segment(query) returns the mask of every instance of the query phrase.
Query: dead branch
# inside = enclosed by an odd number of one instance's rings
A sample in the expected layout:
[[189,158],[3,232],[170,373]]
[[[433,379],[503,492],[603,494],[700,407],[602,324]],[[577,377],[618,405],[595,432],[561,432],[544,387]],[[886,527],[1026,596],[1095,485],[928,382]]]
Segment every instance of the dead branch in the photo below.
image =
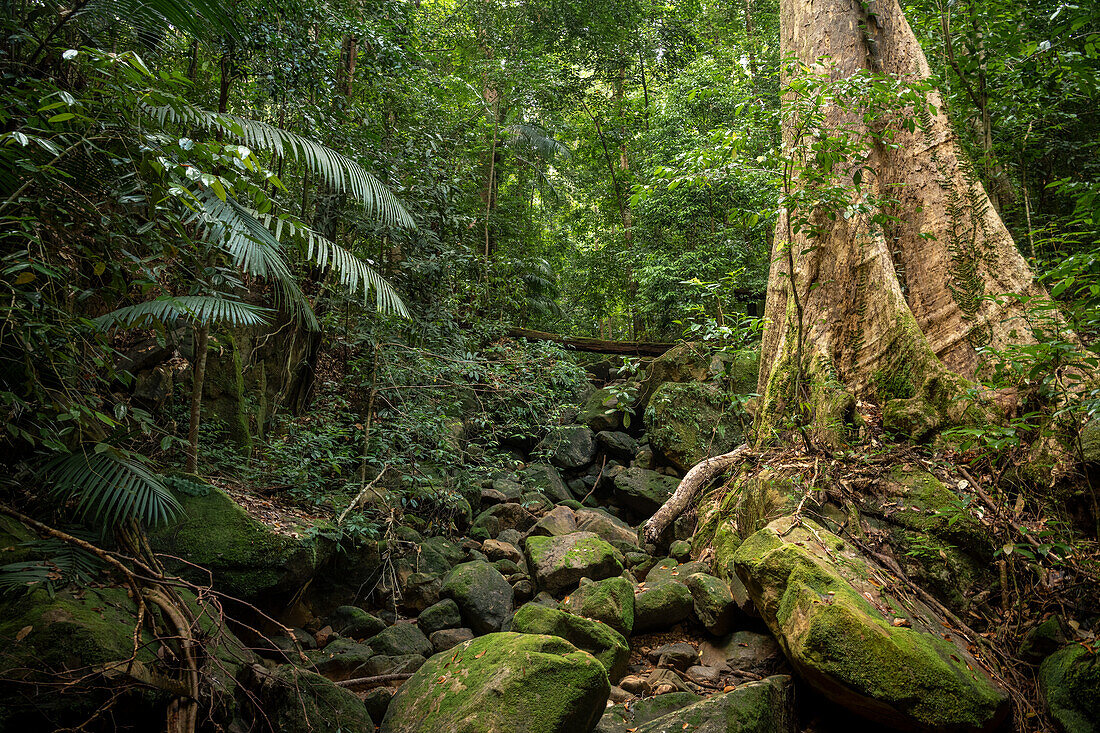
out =
[[359,504],[367,494],[383,476],[389,467],[389,464],[385,464],[377,476],[365,486],[343,512],[339,516],[336,523],[339,527],[349,512],[359,505]]
[[336,682],[335,684],[340,687],[375,687],[384,685],[390,682],[406,680],[413,676],[413,673],[399,673],[371,676],[372,677],[355,678]]
[[718,475],[745,459],[752,458],[755,454],[750,451],[747,444],[742,444],[730,452],[722,455],[708,458],[692,467],[680,482],[675,492],[665,503],[643,526],[643,537],[646,543],[655,543],[665,529],[689,507],[700,490]]

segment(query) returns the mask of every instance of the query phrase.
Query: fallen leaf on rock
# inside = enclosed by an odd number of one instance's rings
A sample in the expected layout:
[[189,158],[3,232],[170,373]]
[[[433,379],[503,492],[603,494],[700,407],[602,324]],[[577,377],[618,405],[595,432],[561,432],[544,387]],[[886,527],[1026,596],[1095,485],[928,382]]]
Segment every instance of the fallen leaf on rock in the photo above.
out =
[[23,640],[33,629],[33,625],[27,625],[21,629],[15,636],[15,640],[18,642]]

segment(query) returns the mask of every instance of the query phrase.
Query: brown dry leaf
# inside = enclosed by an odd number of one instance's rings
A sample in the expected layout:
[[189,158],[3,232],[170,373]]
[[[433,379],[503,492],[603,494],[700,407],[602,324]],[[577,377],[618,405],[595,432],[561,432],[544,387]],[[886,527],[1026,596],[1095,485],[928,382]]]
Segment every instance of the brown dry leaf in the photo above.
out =
[[437,684],[442,684],[446,679],[446,675],[442,676],[437,680]]
[[475,659],[477,659],[481,658],[485,653],[486,655],[487,650],[483,650],[475,655]]
[[22,641],[33,629],[33,625],[28,625],[20,629],[15,636],[16,642]]
[[911,627],[911,623],[908,619],[897,617],[899,618],[894,618],[892,623],[893,627]]
[[737,688],[731,685],[727,685],[723,690],[724,693],[733,691]]

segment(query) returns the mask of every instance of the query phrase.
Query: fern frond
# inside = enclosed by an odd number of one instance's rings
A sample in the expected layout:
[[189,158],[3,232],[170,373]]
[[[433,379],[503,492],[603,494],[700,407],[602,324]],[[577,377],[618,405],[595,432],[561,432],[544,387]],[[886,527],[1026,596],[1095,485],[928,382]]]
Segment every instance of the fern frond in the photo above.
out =
[[[28,550],[40,559],[10,563],[0,567],[0,595],[10,595],[40,587],[46,589],[51,596],[56,589],[70,583],[85,585],[93,580],[104,564],[99,558],[84,549],[58,539],[47,538],[23,543],[20,547]],[[70,534],[80,535],[80,530],[69,530]],[[92,541],[92,537],[80,537]]]
[[95,319],[98,325],[105,329],[114,327],[131,328],[145,328],[152,322],[171,327],[181,316],[199,324],[225,323],[234,326],[262,325],[268,323],[267,315],[271,313],[271,309],[230,299],[223,296],[162,296],[153,300],[118,309]]
[[369,211],[386,225],[415,229],[415,222],[404,207],[384,184],[353,160],[313,140],[269,124],[235,115],[211,112],[174,99],[172,104],[156,106],[144,105],[144,111],[163,125],[170,123],[200,126],[209,130],[220,130],[235,137],[247,146],[272,151],[280,157],[288,157],[305,165],[335,191],[347,193],[362,202]]
[[355,296],[362,289],[365,305],[372,290],[376,297],[376,308],[379,312],[392,313],[407,318],[409,313],[397,292],[389,282],[360,258],[349,251],[300,223],[287,218],[264,214],[259,220],[273,232],[276,239],[281,241],[286,234],[301,243],[305,256],[322,269],[330,267],[341,285]]
[[552,161],[556,158],[567,159],[571,156],[571,151],[568,146],[553,137],[543,128],[535,124],[522,122],[512,124],[507,127],[508,139],[512,146],[533,151],[547,162]]
[[78,20],[87,25],[109,28],[121,23],[138,31],[157,33],[173,28],[198,38],[211,39],[221,36],[240,38],[240,28],[228,5],[217,0],[90,0],[69,20]]
[[58,500],[75,503],[75,517],[87,520],[100,527],[113,528],[133,518],[149,525],[165,524],[175,518],[183,509],[157,475],[145,464],[108,446],[101,446],[106,449],[91,452],[79,451],[56,458],[45,467],[44,475],[52,495]]

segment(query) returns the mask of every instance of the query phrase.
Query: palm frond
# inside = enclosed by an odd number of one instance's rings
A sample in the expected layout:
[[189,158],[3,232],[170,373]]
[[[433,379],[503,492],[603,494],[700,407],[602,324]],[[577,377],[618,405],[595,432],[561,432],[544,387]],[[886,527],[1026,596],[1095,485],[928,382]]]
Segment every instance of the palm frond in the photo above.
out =
[[81,450],[61,456],[48,463],[43,472],[51,493],[57,500],[75,503],[75,516],[104,528],[113,528],[133,518],[149,525],[165,524],[175,518],[183,509],[157,475],[144,463],[129,455],[125,455],[110,447],[102,445],[89,452]]
[[568,146],[553,137],[550,133],[540,126],[524,122],[519,122],[507,126],[508,140],[515,147],[534,151],[539,157],[548,162],[558,158],[567,160],[571,155],[571,151]]
[[[20,547],[28,550],[40,559],[10,563],[0,567],[0,595],[6,596],[37,588],[44,588],[51,596],[56,589],[70,583],[85,585],[93,580],[96,574],[103,566],[103,562],[93,554],[81,548],[58,539],[47,538],[23,543]],[[70,534],[80,535],[80,530],[68,530]]]
[[70,21],[77,20],[88,25],[110,28],[122,24],[144,33],[158,33],[173,28],[198,38],[213,39],[221,36],[240,37],[240,27],[229,5],[215,0],[91,0],[70,17]]
[[202,205],[189,222],[196,221],[204,228],[206,238],[224,249],[235,265],[247,274],[268,280],[273,286],[277,304],[312,330],[319,330],[319,323],[290,269],[281,244],[268,229],[247,209],[230,196],[223,200],[207,189],[195,198]]
[[98,325],[105,329],[114,327],[131,328],[143,328],[153,323],[170,327],[182,316],[195,323],[203,324],[222,323],[237,326],[263,325],[269,322],[267,316],[271,313],[270,309],[228,298],[223,295],[208,296],[162,296],[152,300],[118,309],[95,319]]
[[407,318],[409,314],[400,296],[389,282],[360,258],[349,251],[300,223],[287,218],[269,215],[259,217],[263,224],[272,230],[276,239],[282,241],[284,235],[288,235],[301,243],[305,256],[321,268],[330,267],[341,285],[355,296],[361,288],[365,305],[370,293],[374,292],[378,312],[393,313]]
[[197,125],[209,130],[220,130],[235,137],[247,146],[272,151],[282,157],[288,157],[307,166],[327,185],[335,191],[347,193],[362,202],[367,209],[385,224],[415,229],[415,223],[405,208],[385,185],[355,161],[313,140],[269,124],[235,115],[211,112],[174,99],[172,104],[156,106],[148,105],[143,109],[162,125],[169,123]]

